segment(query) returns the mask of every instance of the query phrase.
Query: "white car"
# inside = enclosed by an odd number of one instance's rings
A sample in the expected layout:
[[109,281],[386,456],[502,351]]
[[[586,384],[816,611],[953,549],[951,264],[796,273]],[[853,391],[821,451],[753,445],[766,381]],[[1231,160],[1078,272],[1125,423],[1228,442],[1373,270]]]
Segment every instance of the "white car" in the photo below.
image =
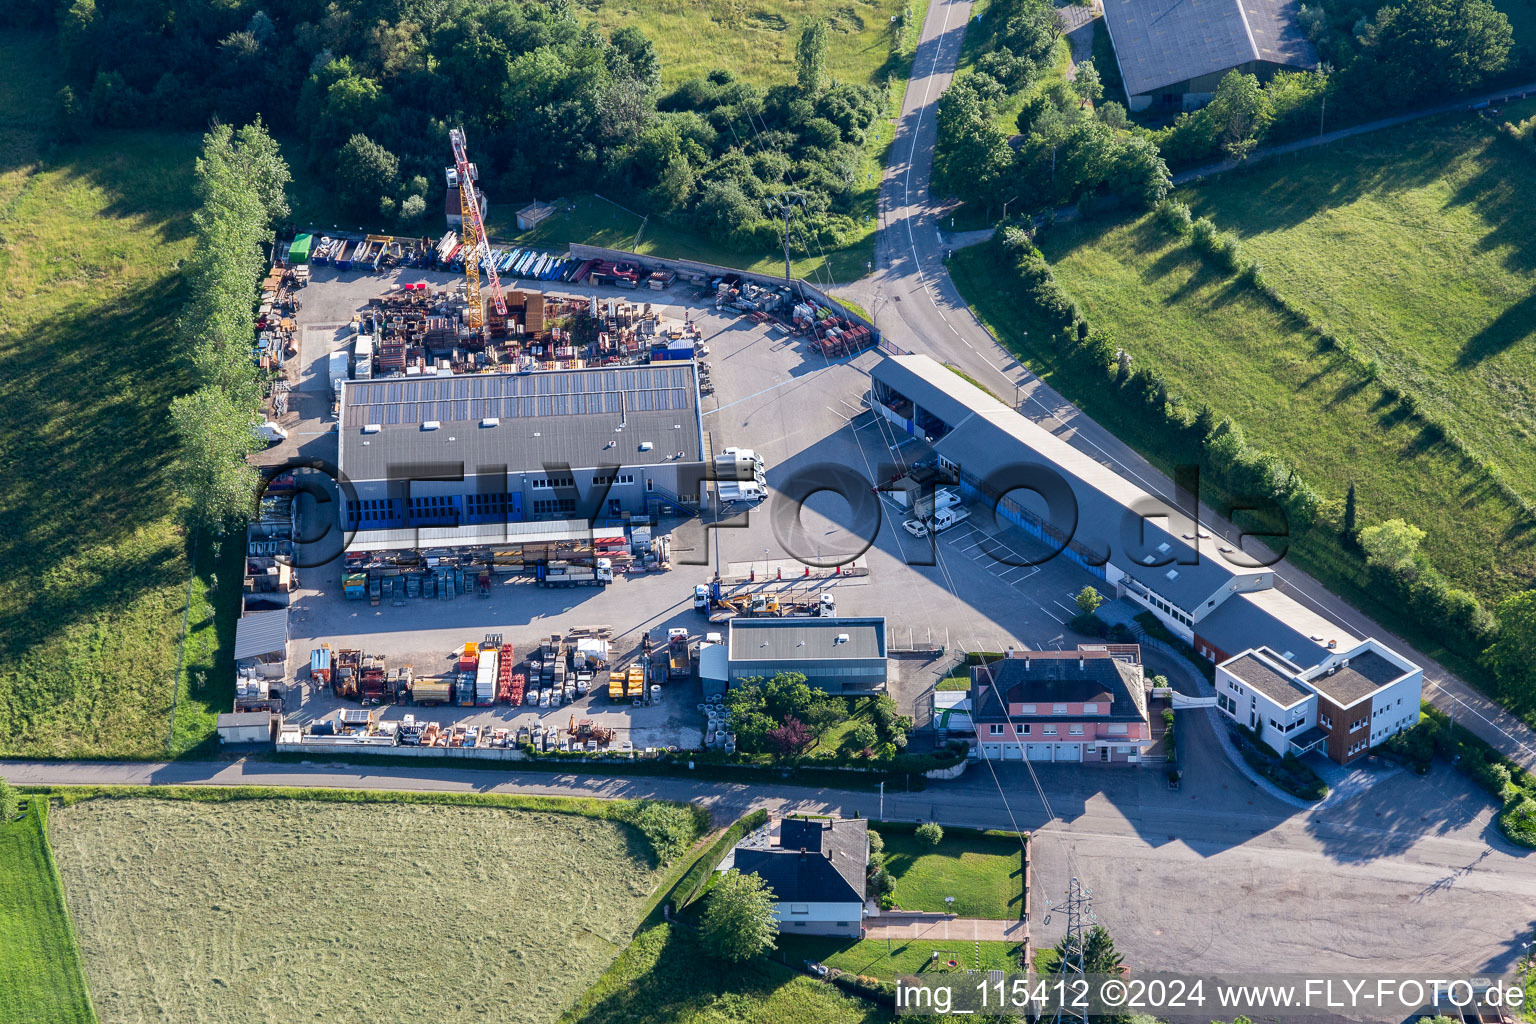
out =
[[925,537],[928,533],[928,527],[921,521],[917,519],[909,519],[902,523],[903,529],[914,537]]

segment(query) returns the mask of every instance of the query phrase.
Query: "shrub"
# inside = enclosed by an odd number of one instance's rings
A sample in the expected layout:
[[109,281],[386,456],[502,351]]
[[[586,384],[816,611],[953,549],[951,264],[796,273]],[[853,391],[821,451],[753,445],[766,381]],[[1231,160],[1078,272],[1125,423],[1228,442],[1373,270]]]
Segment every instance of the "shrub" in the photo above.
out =
[[1158,202],[1153,209],[1158,223],[1167,229],[1180,235],[1188,235],[1194,221],[1189,207],[1182,201],[1165,199]]
[[650,843],[658,863],[665,864],[688,850],[697,836],[697,824],[693,812],[688,808],[672,804],[653,802],[645,805],[637,815],[635,824]]
[[880,833],[873,829],[868,829],[867,833],[870,851],[872,856],[882,853],[885,845],[883,838]]
[[914,834],[916,838],[927,845],[937,847],[943,840],[943,828],[935,822],[926,822],[916,828]]

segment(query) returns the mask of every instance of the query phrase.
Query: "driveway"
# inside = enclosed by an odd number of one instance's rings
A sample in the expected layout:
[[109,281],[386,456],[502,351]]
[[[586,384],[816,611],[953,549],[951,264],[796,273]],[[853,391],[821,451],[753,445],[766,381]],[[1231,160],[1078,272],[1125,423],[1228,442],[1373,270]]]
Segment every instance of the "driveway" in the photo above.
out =
[[1024,922],[1017,920],[995,920],[944,916],[915,919],[903,919],[902,915],[894,915],[890,921],[880,918],[866,919],[866,939],[996,941],[1023,942],[1028,936],[1028,928]]

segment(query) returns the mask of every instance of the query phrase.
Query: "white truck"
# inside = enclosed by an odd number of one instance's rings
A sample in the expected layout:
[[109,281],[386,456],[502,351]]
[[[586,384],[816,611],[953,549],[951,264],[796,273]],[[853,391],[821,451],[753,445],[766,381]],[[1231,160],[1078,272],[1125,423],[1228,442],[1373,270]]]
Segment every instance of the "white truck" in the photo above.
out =
[[962,507],[952,507],[938,510],[932,518],[932,530],[936,533],[940,533],[962,522],[970,517],[970,511]]
[[693,599],[693,608],[697,611],[708,612],[710,608],[710,594],[709,587],[704,584],[699,584],[694,588]]
[[723,450],[715,457],[715,473],[717,494],[722,502],[760,502],[767,496],[766,479],[763,459],[752,449],[732,447]]
[[547,587],[593,586],[605,586],[613,582],[612,564],[609,558],[597,558],[593,567],[570,566],[564,563],[552,563],[537,567],[537,583]]

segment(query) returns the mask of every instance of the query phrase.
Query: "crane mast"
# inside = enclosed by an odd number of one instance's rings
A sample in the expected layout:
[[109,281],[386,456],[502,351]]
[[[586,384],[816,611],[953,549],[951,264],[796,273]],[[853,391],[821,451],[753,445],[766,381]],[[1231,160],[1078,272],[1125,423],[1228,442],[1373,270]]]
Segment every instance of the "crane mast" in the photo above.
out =
[[461,235],[464,250],[469,326],[472,331],[483,328],[484,307],[480,297],[480,269],[483,262],[497,313],[505,317],[507,310],[505,300],[496,270],[489,258],[489,249],[471,164],[468,159],[464,131],[456,127],[449,134],[460,193],[462,218]]

